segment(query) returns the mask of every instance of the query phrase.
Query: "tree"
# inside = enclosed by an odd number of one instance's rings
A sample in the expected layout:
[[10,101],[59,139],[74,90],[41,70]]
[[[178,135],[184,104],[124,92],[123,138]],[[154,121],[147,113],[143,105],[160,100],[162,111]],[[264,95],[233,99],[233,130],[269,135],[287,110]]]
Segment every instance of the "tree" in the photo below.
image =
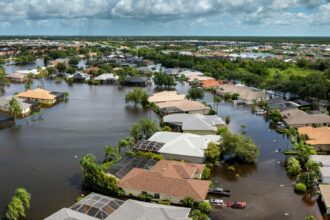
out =
[[104,150],[105,154],[105,157],[104,162],[115,161],[117,161],[121,159],[121,156],[119,152],[119,149],[114,147],[110,145],[107,145]]
[[27,79],[26,83],[25,84],[25,90],[27,90],[31,89],[31,87],[33,83],[33,77],[32,73],[29,73]]
[[48,71],[48,75],[53,75],[55,73],[56,69],[57,68],[50,66],[52,67],[47,67],[46,70]]
[[184,199],[179,202],[183,205],[183,206],[192,208],[194,206],[195,200],[191,197],[185,197]]
[[106,174],[99,165],[96,161],[96,160],[95,156],[91,154],[86,154],[80,161],[81,168],[83,173],[83,178],[82,180],[84,189],[93,191],[108,195],[117,195],[121,192],[118,186],[118,181],[119,181],[116,177],[109,175]]
[[48,66],[49,62],[51,58],[47,55],[45,55],[43,59],[44,63],[44,66]]
[[288,161],[288,165],[287,168],[289,175],[294,176],[296,176],[300,174],[302,169],[301,168],[299,161],[294,157],[290,157]]
[[73,66],[77,66],[79,62],[79,61],[78,57],[74,57],[70,58],[68,63]]
[[125,137],[127,138],[120,139],[118,143],[118,146],[119,152],[122,152],[121,149],[125,149],[126,152],[128,147],[129,148],[134,145],[134,141],[133,138],[129,137]]
[[221,100],[220,96],[216,95],[213,96],[214,108],[215,106],[217,110],[218,108],[218,106],[221,101]]
[[25,208],[30,208],[30,206],[31,194],[24,188],[17,188],[15,191],[15,196],[21,200]]
[[240,134],[233,134],[229,132],[226,132],[222,134],[222,138],[223,138],[221,145],[222,149],[224,149],[224,154],[231,157],[238,159],[240,161],[248,163],[253,163],[258,158],[259,154],[259,150],[255,143],[254,143],[252,139]]
[[198,208],[201,212],[201,213],[208,214],[210,213],[212,207],[211,206],[209,202],[208,201],[204,201],[199,203]]
[[211,164],[213,166],[218,166],[220,157],[220,146],[213,142],[210,142],[208,145],[207,149],[205,151],[205,161],[207,164]]
[[202,99],[203,99],[204,95],[204,93],[203,89],[198,88],[194,87],[193,87],[189,89],[188,92],[188,98],[193,100]]
[[312,215],[308,215],[310,216],[306,216],[304,220],[316,220],[316,218]]
[[231,121],[231,117],[230,116],[226,116],[225,118],[225,122],[227,125],[230,124]]
[[9,109],[10,113],[14,118],[18,118],[21,114],[22,111],[20,107],[19,103],[14,96],[10,101],[9,104]]
[[306,144],[305,144],[301,141],[298,143],[294,144],[293,149],[294,147],[295,153],[296,151],[297,158],[299,161],[302,167],[306,168],[306,165],[309,160],[310,156],[314,154],[316,154],[315,150],[310,146]]
[[319,172],[320,168],[320,164],[319,163],[312,160],[308,160],[308,161],[305,166],[307,172]]
[[8,78],[7,78],[5,73],[2,67],[0,67],[0,86],[5,86],[9,85],[9,81]]
[[133,126],[130,132],[132,137],[137,141],[139,140],[146,139],[150,138],[155,132],[159,131],[159,128],[156,122],[156,121],[148,119],[143,119],[141,120],[135,124]]
[[246,133],[247,125],[243,124],[240,126],[241,130],[241,134],[245,134]]
[[269,112],[268,117],[272,122],[272,123],[276,124],[282,120],[282,118],[281,114],[279,110],[273,110]]
[[134,102],[135,107],[138,105],[136,104],[141,104],[144,108],[148,103],[148,95],[145,90],[144,90],[140,88],[136,88],[132,91],[127,93],[125,97],[125,103]]
[[30,206],[30,204],[31,194],[27,192],[27,190],[23,188],[17,188],[13,197],[12,198],[11,202],[8,204],[5,215],[6,215],[6,218],[10,220],[17,220],[21,217],[25,217],[26,208],[27,210]]
[[61,73],[64,73],[66,71],[67,67],[66,63],[62,62],[61,62],[56,65],[56,69]]
[[319,174],[316,172],[312,171],[310,172],[306,172],[300,175],[299,176],[299,182],[303,183],[307,188],[308,189],[313,189],[314,186],[317,185],[319,177]]
[[153,79],[156,86],[159,87],[164,87],[168,88],[169,87],[174,86],[176,85],[174,77],[170,75],[163,73],[157,73],[156,75],[155,73],[154,79]]

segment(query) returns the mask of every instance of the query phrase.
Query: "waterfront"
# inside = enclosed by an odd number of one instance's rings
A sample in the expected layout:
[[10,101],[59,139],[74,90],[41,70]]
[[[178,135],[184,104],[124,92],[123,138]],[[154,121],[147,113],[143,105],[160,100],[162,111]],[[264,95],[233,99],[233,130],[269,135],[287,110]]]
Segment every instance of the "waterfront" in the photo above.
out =
[[[84,84],[76,84],[69,86],[64,82],[57,84],[51,81],[45,81],[45,89],[57,91],[66,91],[70,93],[69,101],[50,108],[42,110],[42,120],[33,122],[27,119],[19,120],[16,127],[0,130],[0,170],[1,182],[0,192],[2,213],[16,187],[23,186],[32,193],[31,208],[27,213],[27,219],[41,219],[46,216],[65,206],[71,206],[75,201],[76,197],[82,193],[80,184],[81,176],[79,165],[79,159],[87,153],[94,153],[100,161],[104,158],[103,149],[106,144],[114,144],[121,138],[127,135],[132,124],[141,118],[148,117],[154,118],[159,117],[150,111],[124,105],[124,96],[131,88],[119,88],[115,86],[91,86]],[[245,200],[249,203],[246,210],[220,209],[215,209],[210,216],[215,219],[302,219],[309,213],[319,216],[318,205],[309,206],[302,201],[302,196],[295,195],[289,179],[282,165],[285,157],[280,153],[274,152],[277,148],[286,146],[287,140],[275,132],[268,129],[268,124],[262,117],[251,114],[248,108],[241,106],[236,107],[231,104],[221,103],[218,108],[219,115],[224,118],[227,114],[231,116],[230,130],[240,132],[240,125],[247,124],[247,134],[253,138],[260,148],[261,156],[256,166],[250,165],[238,166],[239,179],[223,169],[219,169],[217,175],[218,182],[231,189],[234,193],[228,200]],[[6,88],[6,94],[12,94],[23,89],[24,85],[12,85]],[[178,85],[176,89],[180,92],[187,92],[187,86]],[[206,94],[205,100],[211,103],[212,95]],[[152,91],[151,86],[146,89]],[[39,86],[39,81],[34,83]],[[276,139],[277,143],[272,142]]]

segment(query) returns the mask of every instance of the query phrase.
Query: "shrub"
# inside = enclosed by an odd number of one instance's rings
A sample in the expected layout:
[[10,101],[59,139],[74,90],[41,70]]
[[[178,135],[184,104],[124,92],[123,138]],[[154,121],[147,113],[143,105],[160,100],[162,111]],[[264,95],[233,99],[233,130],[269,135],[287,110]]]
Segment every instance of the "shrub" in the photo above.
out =
[[167,205],[171,205],[171,204],[170,200],[160,200],[159,199],[158,204]]
[[164,126],[162,129],[162,131],[166,131],[171,132],[172,130],[173,129],[169,126]]
[[151,159],[159,160],[163,160],[164,159],[162,155],[150,152],[147,152],[139,151],[135,153],[135,156],[145,157]]
[[210,212],[212,207],[211,206],[209,202],[205,201],[201,202],[200,202],[198,206],[198,209],[202,212],[200,213],[209,214]]
[[152,201],[153,197],[151,194],[146,193],[142,193],[140,194],[139,194],[137,198],[142,201],[148,202]]
[[227,166],[226,170],[229,171],[234,172],[236,170],[234,166]]
[[208,145],[207,149],[205,151],[205,159],[206,163],[207,163],[213,166],[218,166],[220,157],[220,146],[217,144],[213,142],[210,142]]
[[225,122],[226,124],[230,124],[231,120],[230,116],[226,116],[225,118]]
[[296,193],[305,193],[306,191],[306,185],[302,183],[297,183],[296,185],[295,183],[294,189]]
[[204,180],[209,178],[211,173],[211,169],[207,166],[206,166],[203,171],[202,175],[202,179],[204,179]]
[[180,202],[182,205],[183,206],[192,208],[194,206],[195,200],[191,197],[187,197],[180,201]]
[[310,215],[304,218],[306,219],[303,220],[316,220],[316,218],[312,215]]
[[288,174],[292,176],[297,176],[301,171],[301,167],[299,161],[294,157],[290,157],[288,161],[288,165],[287,170],[288,170]]

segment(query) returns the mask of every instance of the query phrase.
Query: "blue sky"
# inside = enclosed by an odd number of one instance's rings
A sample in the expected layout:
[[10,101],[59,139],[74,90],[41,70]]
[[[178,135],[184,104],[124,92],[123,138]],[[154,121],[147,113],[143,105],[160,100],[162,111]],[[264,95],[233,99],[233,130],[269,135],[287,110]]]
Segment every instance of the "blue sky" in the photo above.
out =
[[330,0],[0,0],[0,35],[172,35],[253,36],[330,36]]

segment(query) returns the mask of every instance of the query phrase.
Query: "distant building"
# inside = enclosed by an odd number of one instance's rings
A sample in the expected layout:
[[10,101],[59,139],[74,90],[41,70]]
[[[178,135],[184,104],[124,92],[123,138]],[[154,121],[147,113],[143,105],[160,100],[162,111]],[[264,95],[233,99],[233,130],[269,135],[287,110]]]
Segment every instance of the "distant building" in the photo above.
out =
[[309,114],[301,110],[297,109],[290,109],[288,110],[282,111],[281,114],[285,123],[289,126],[292,127],[296,127],[315,126],[329,126],[330,124],[330,116],[323,114]]
[[175,91],[163,91],[154,94],[149,97],[148,100],[151,103],[158,103],[172,101],[178,101],[186,99],[184,94],[179,94]]
[[217,95],[224,96],[228,94],[232,95],[233,94],[239,94],[238,101],[239,102],[249,105],[253,104],[254,101],[260,101],[264,100],[264,101],[269,99],[269,95],[262,91],[255,88],[250,87],[241,85],[226,84],[222,85],[221,85],[217,91]]
[[25,91],[17,94],[16,96],[22,99],[27,100],[37,101],[38,103],[46,105],[52,105],[56,103],[57,99],[56,95],[51,94],[51,92],[43,89],[37,88],[39,89],[29,90]]
[[123,85],[128,86],[139,86],[144,87],[148,85],[149,81],[147,77],[139,76],[131,76],[127,77],[123,82]]
[[177,113],[188,113],[192,114],[193,113],[208,114],[211,108],[207,106],[202,103],[201,102],[184,99],[184,100],[175,101],[171,101],[158,103],[155,103],[159,110],[159,114],[163,116],[166,115]]
[[[25,116],[29,115],[32,111],[33,107],[34,109],[35,104],[29,103],[27,102],[23,99],[16,97],[15,97],[21,110],[20,114],[22,115],[20,116]],[[0,97],[0,111],[7,113],[10,113],[10,101],[12,100],[13,96],[9,96],[5,97]]]
[[276,110],[283,111],[289,109],[299,108],[300,106],[299,104],[289,101],[287,101],[281,98],[277,97],[271,99],[266,101],[269,110]]
[[300,127],[299,129],[298,127],[298,132],[300,135],[304,135],[308,137],[307,138],[306,143],[313,146],[315,150],[322,151],[330,151],[330,127]]
[[23,83],[27,81],[28,76],[25,74],[16,72],[8,75],[7,74],[7,78],[12,82],[17,83]]
[[216,115],[212,115],[192,114],[172,114],[164,117],[163,120],[164,123],[170,126],[175,130],[182,131],[185,133],[190,133],[202,135],[205,134],[216,134],[219,127],[225,126],[225,122],[219,117]]
[[118,76],[113,75],[115,74],[109,73],[105,73],[103,74],[98,76],[93,79],[96,81],[98,81],[103,84],[110,84],[116,82],[118,80]]

